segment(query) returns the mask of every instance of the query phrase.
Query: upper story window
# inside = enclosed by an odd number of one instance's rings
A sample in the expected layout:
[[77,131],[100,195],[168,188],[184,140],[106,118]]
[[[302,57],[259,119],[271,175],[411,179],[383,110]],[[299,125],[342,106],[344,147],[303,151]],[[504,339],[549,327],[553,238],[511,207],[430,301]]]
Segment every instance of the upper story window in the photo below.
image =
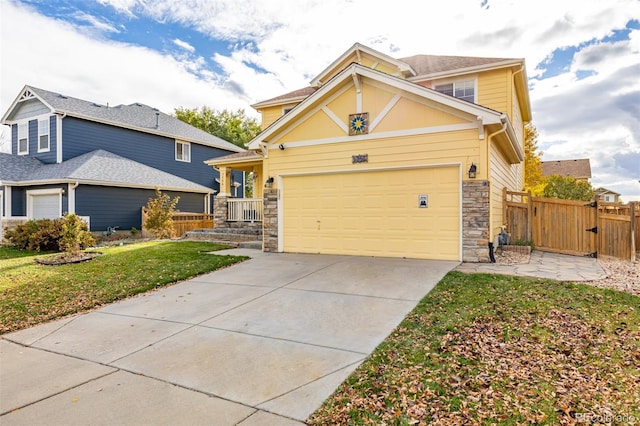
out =
[[18,139],[17,143],[18,147],[18,155],[28,154],[29,148],[28,127],[28,123],[19,123],[18,126]]
[[190,150],[190,143],[176,141],[175,150],[175,159],[178,161],[189,162],[191,161]]
[[437,91],[461,99],[465,100],[469,102],[475,103],[475,80],[462,80],[458,81],[451,82],[444,84],[437,84],[433,87]]
[[38,120],[38,152],[46,152],[50,150],[50,139],[49,135],[50,131],[50,123],[48,118]]

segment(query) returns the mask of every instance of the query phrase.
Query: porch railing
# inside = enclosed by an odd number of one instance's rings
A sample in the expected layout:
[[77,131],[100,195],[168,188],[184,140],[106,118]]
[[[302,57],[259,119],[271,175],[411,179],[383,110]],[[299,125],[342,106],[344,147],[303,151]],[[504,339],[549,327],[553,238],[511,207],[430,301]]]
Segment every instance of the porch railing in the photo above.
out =
[[243,198],[241,199],[231,199],[227,200],[227,212],[228,210],[227,220],[237,222],[261,222],[263,219],[263,199],[253,198]]

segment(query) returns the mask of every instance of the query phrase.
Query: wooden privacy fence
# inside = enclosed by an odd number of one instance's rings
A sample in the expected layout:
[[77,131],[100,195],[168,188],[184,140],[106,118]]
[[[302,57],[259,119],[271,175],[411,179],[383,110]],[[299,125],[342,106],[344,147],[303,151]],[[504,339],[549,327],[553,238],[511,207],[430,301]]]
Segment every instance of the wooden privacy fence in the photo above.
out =
[[[177,212],[173,214],[173,226],[172,237],[178,237],[183,235],[187,232],[195,229],[204,228],[214,228],[213,214],[201,213]],[[145,207],[142,210],[142,229],[145,230],[145,225],[147,217],[147,213]]]
[[575,255],[608,256],[634,260],[636,255],[636,250],[640,249],[640,210],[635,202],[623,205],[601,202],[586,202],[537,197],[532,197],[530,192],[514,192],[505,190],[503,192],[504,200],[503,207],[507,228],[511,241],[530,241],[539,250]]

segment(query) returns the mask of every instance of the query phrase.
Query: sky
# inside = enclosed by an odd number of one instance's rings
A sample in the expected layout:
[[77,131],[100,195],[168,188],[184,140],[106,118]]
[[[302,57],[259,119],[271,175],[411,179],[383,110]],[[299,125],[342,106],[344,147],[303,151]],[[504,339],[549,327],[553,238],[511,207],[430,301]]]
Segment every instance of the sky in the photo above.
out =
[[[0,0],[0,114],[4,114],[25,84],[102,104],[116,105],[140,102],[170,114],[177,108],[243,109],[247,115],[260,119],[251,104],[308,86],[312,79],[356,42],[397,58],[420,54],[523,58],[526,62],[534,124],[538,132],[538,145],[543,161],[590,158],[593,187],[603,186],[621,194],[624,201],[640,200],[640,0],[408,0],[397,2],[375,0]],[[0,150],[9,150],[5,127]]]

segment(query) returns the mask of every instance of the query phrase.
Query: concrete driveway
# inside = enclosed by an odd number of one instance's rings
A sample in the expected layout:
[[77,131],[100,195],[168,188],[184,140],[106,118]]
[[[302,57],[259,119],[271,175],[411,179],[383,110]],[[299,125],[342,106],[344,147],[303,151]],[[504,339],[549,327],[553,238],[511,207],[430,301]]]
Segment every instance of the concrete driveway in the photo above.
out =
[[145,424],[288,425],[303,422],[374,349],[457,262],[293,254],[269,254],[254,250],[235,249],[217,253],[248,254],[251,260],[85,314],[2,336],[0,343],[0,423],[4,425],[73,424]]

